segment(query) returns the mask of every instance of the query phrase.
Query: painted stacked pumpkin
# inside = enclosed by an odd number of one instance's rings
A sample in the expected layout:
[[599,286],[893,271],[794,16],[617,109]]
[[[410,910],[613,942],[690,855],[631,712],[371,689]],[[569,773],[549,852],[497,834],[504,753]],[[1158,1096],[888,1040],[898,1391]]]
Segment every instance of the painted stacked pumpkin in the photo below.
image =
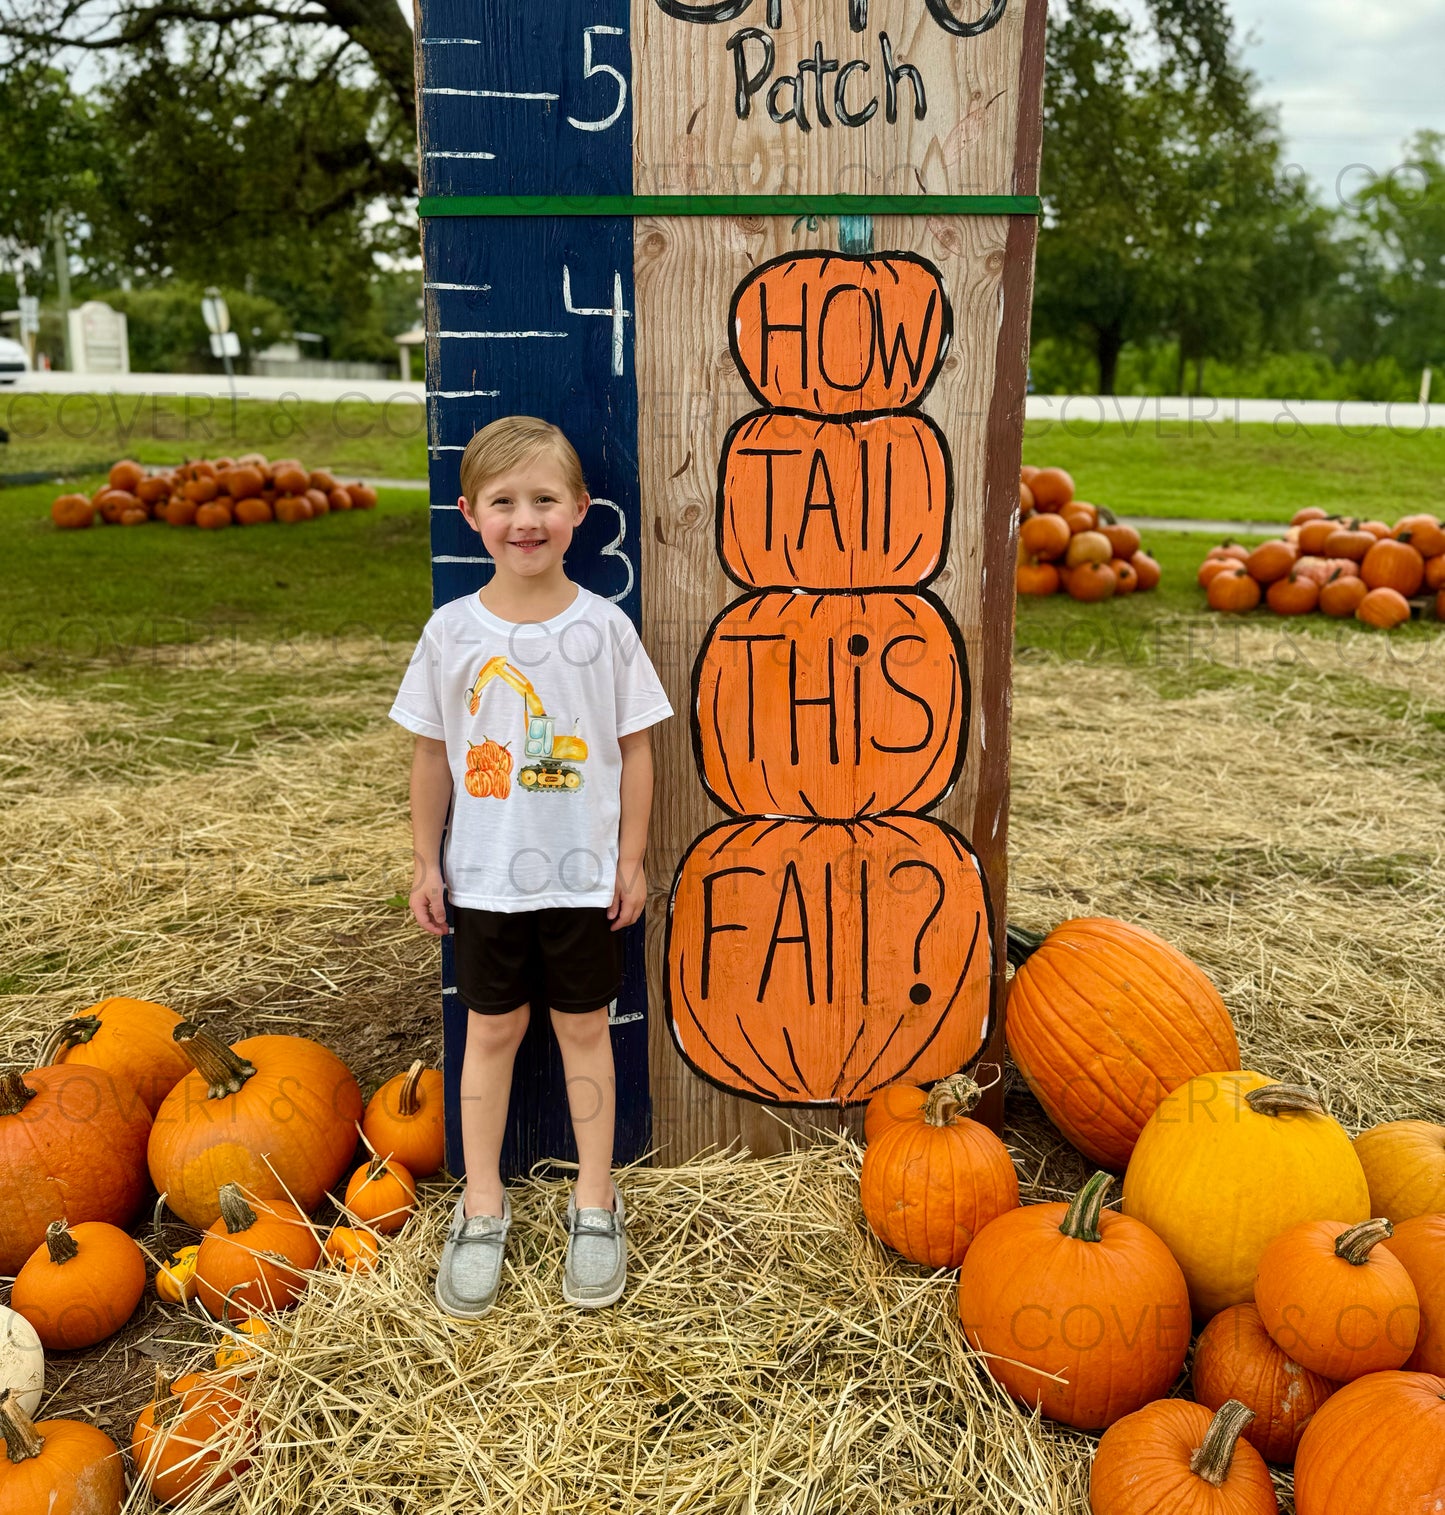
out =
[[1411,599],[1423,595],[1432,598],[1437,619],[1445,620],[1445,528],[1434,514],[1411,514],[1391,526],[1383,522],[1328,515],[1321,507],[1307,507],[1298,512],[1282,536],[1250,548],[1229,541],[1208,550],[1197,577],[1212,610],[1245,613],[1263,604],[1280,615],[1293,616],[1318,612],[1336,619],[1352,618],[1375,628],[1390,629],[1411,619]]
[[59,529],[84,529],[95,523],[133,526],[161,520],[171,525],[216,529],[232,525],[293,524],[336,512],[373,509],[377,503],[376,490],[357,481],[343,486],[326,470],[309,470],[297,459],[268,460],[262,453],[251,453],[241,457],[191,460],[175,468],[150,470],[129,459],[112,466],[106,483],[90,495],[72,493],[59,496],[51,506],[51,519]]
[[954,785],[968,738],[969,688],[963,637],[944,604],[924,587],[945,564],[953,474],[944,436],[919,409],[948,351],[953,316],[938,271],[918,256],[799,253],[759,266],[737,288],[731,309],[732,354],[760,408],[734,424],[723,447],[717,503],[717,543],[725,570],[744,590],[710,625],[693,668],[692,720],[695,756],[706,791],[733,818],[698,836],[681,861],[673,885],[667,930],[666,1012],[679,1052],[698,1074],[740,1096],[785,1105],[861,1103],[901,1077],[928,1083],[969,1064],[987,1038],[992,961],[989,909],[980,865],[964,836],[922,813]]
[[1015,584],[1018,594],[1037,598],[1062,592],[1079,601],[1095,602],[1157,589],[1162,572],[1156,560],[1143,550],[1137,529],[1117,522],[1109,511],[1074,498],[1074,479],[1062,468],[1023,467],[1020,482],[1020,529]]

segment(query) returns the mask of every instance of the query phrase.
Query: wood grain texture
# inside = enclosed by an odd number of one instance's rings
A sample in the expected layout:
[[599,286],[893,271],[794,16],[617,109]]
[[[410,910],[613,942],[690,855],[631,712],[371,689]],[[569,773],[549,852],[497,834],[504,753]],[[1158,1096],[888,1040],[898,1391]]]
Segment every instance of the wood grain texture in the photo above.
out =
[[[1024,0],[1008,0],[997,23],[975,37],[950,35],[924,0],[868,0],[863,30],[851,30],[846,0],[785,0],[774,28],[766,0],[754,0],[737,18],[713,25],[674,19],[654,0],[632,0],[634,188],[637,193],[890,193],[977,194],[1014,192],[1020,62],[1026,23]],[[801,92],[784,86],[774,103],[781,114],[802,103],[810,129],[802,130],[795,117],[778,123],[769,116],[767,93],[783,74],[798,76],[799,62],[807,63]],[[737,115],[737,66],[741,54],[747,79],[759,76],[770,44],[774,55],[768,83],[749,96],[747,120]],[[917,87],[911,76],[899,77],[894,89],[895,121],[887,120],[889,59],[895,76],[904,66],[918,71],[927,113],[916,118]],[[861,64],[843,82],[844,106],[859,117],[876,98],[877,106],[865,124],[848,126],[838,119],[836,91],[848,62]],[[963,21],[978,21],[990,12],[986,0],[949,0],[948,13]],[[823,59],[820,113],[818,75],[812,70],[815,58]],[[744,30],[756,35],[728,47]]]
[[[664,1163],[739,1137],[755,1153],[784,1150],[796,1133],[861,1125],[861,1109],[778,1109],[731,1096],[696,1077],[679,1059],[661,1014],[667,905],[677,864],[696,836],[728,815],[709,799],[697,776],[690,736],[692,666],[706,626],[739,594],[716,553],[715,519],[718,461],[731,423],[756,406],[728,352],[727,310],[733,291],[754,266],[788,252],[836,246],[836,225],[823,221],[815,232],[780,218],[712,221],[643,220],[636,226],[637,355],[645,642],[679,716],[655,735],[658,784],[649,843],[648,973],[654,1142]],[[973,843],[988,877],[996,923],[1001,923],[1008,741],[1008,667],[1013,598],[1011,566],[996,561],[1008,548],[1016,502],[988,484],[988,419],[992,408],[1009,219],[1001,218],[879,218],[873,232],[880,257],[894,249],[917,252],[939,268],[953,308],[954,340],[923,411],[936,422],[953,455],[954,502],[945,563],[929,587],[956,621],[976,673],[972,679],[969,741],[960,781],[928,814],[949,823]]]

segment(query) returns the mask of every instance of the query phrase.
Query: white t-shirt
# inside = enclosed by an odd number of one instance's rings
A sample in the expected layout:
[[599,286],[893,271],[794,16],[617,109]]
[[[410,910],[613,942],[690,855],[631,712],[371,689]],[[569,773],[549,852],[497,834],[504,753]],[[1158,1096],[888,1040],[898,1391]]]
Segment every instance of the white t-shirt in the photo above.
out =
[[454,793],[443,872],[454,905],[505,912],[611,905],[615,885],[620,816],[621,737],[655,724],[674,713],[632,622],[617,606],[580,586],[573,604],[547,622],[513,623],[494,616],[474,594],[450,602],[432,613],[389,715],[413,733],[446,742]]

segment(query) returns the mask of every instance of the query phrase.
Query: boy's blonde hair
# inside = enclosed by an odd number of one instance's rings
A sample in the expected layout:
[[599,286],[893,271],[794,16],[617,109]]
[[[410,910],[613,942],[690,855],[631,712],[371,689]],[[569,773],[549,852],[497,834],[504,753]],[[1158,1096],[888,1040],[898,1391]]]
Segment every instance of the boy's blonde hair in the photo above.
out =
[[468,501],[474,503],[483,487],[490,481],[544,453],[549,454],[561,467],[566,485],[575,497],[587,493],[579,456],[563,432],[556,426],[539,418],[519,415],[501,418],[485,426],[472,437],[463,454],[460,466],[460,487]]

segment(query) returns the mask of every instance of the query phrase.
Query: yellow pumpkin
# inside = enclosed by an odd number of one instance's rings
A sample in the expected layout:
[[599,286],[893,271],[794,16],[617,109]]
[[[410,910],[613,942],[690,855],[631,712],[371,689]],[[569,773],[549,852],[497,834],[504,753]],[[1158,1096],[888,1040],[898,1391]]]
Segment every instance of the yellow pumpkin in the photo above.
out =
[[165,1263],[157,1269],[154,1284],[157,1297],[169,1303],[183,1305],[188,1301],[194,1278],[199,1245],[189,1245],[181,1248]]
[[1351,1225],[1370,1217],[1369,1191],[1364,1171],[1346,1132],[1330,1117],[1312,1090],[1276,1083],[1260,1073],[1246,1070],[1203,1074],[1188,1081],[1163,1099],[1145,1126],[1129,1162],[1124,1183],[1123,1212],[1145,1223],[1165,1241],[1186,1275],[1194,1315],[1203,1320],[1232,1305],[1252,1300],[1256,1270],[1265,1248],[1279,1233],[1303,1221],[1329,1220]]
[[228,1371],[242,1367],[256,1356],[255,1343],[270,1337],[270,1324],[262,1317],[248,1317],[228,1327],[232,1337],[216,1349],[214,1356],[214,1367],[220,1371]]

